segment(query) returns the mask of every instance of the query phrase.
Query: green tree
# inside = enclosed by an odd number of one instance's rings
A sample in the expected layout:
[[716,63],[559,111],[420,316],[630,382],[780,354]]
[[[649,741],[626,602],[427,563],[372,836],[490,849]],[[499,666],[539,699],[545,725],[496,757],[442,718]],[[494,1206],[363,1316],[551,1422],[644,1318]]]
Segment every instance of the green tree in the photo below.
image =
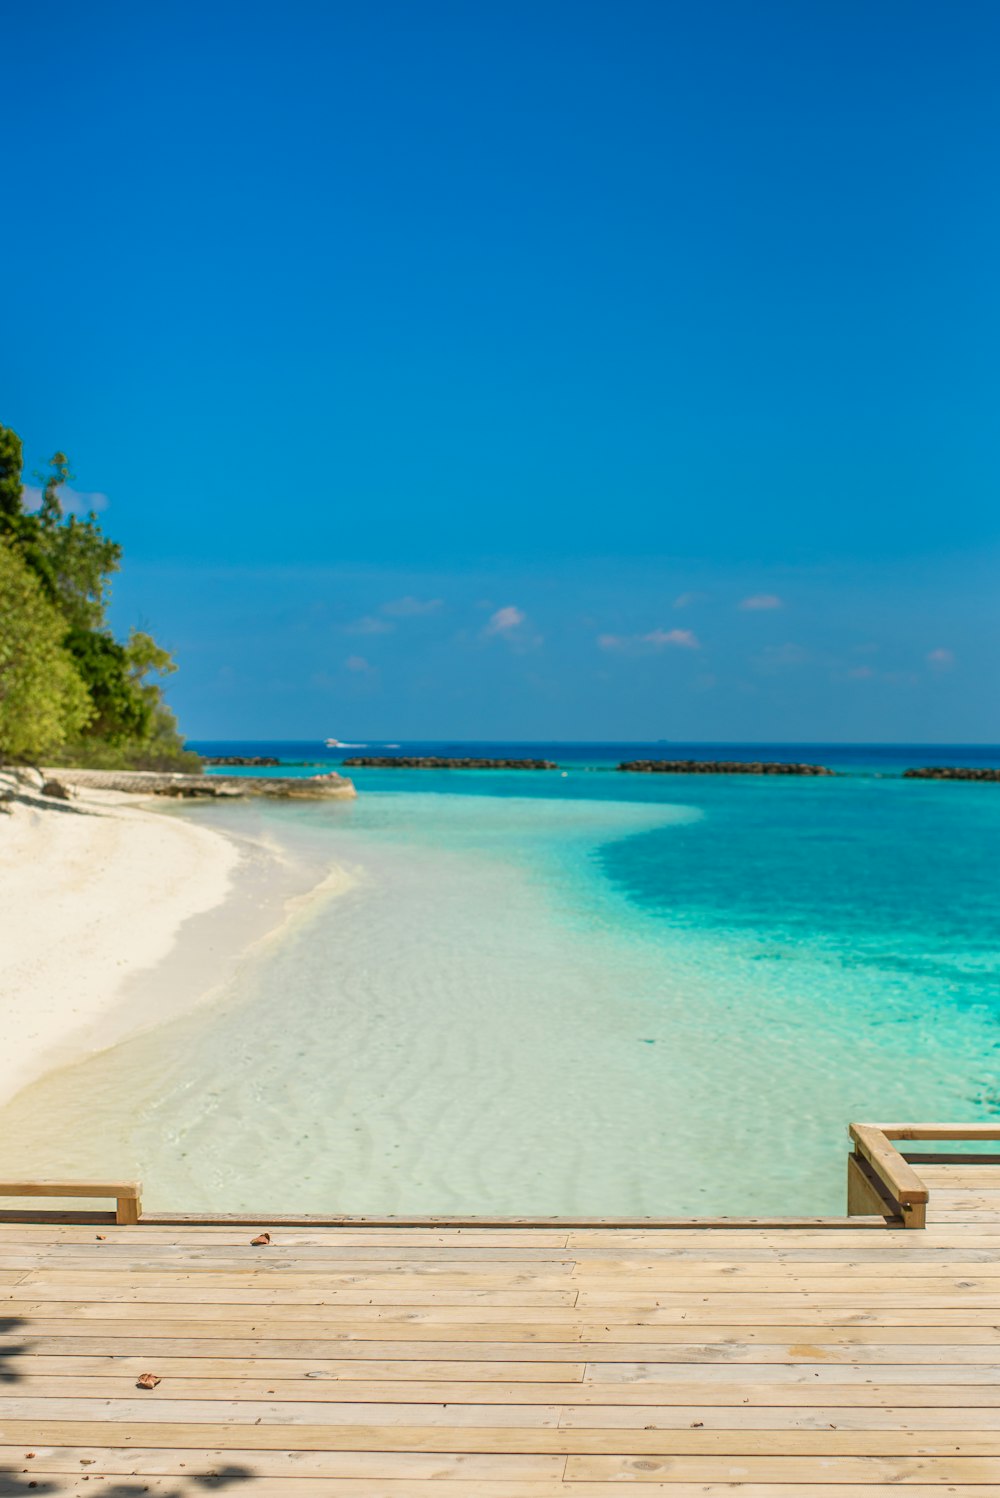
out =
[[13,760],[43,757],[83,730],[93,710],[90,697],[64,645],[65,623],[57,608],[47,599],[38,578],[9,544],[0,539],[0,757]]
[[158,678],[176,669],[169,655],[145,632],[133,632],[127,644],[118,642],[105,622],[111,579],[120,566],[121,546],[105,536],[93,512],[81,517],[67,512],[62,499],[73,476],[65,454],[57,452],[40,478],[41,494],[38,507],[28,511],[24,506],[21,443],[16,433],[0,425],[0,538],[20,557],[63,622],[61,643],[92,704],[85,723],[68,729],[60,752],[63,762],[95,763],[107,768],[125,766],[198,768],[198,757],[185,750],[175,719],[164,702]]
[[17,547],[38,578],[50,600],[62,610],[70,627],[77,629],[101,628],[112,576],[120,565],[121,545],[105,537],[93,511],[82,517],[65,513],[60,493],[73,477],[66,456],[58,451],[50,461],[47,472],[37,475],[41,485],[41,500],[38,509],[28,511],[23,505],[22,444],[13,430],[0,426],[0,534]]
[[22,446],[19,436],[12,430],[0,425],[0,524],[7,533],[15,531],[23,515],[22,490]]
[[59,606],[73,630],[101,629],[109,596],[111,576],[120,568],[121,546],[104,535],[93,511],[82,517],[64,512],[61,494],[73,476],[65,455],[58,451],[50,461],[47,473],[37,474],[42,486],[41,502],[37,511],[26,514],[20,543],[26,557],[37,573],[50,598]]
[[120,746],[131,739],[143,737],[149,725],[150,707],[132,670],[127,647],[120,644],[105,630],[70,628],[65,637],[65,644],[90,695],[94,710],[87,734],[113,746]]

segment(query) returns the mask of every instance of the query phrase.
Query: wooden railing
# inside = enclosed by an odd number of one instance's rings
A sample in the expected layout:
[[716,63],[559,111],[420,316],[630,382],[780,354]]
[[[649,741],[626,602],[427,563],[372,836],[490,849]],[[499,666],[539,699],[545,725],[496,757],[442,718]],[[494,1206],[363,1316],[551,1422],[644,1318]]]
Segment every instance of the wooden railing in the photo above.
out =
[[900,1221],[905,1229],[925,1228],[929,1191],[913,1167],[895,1147],[894,1141],[1000,1141],[1000,1126],[992,1124],[850,1124],[849,1131],[855,1150],[848,1158],[848,1216],[879,1214]]
[[141,1215],[141,1183],[136,1181],[122,1182],[73,1182],[42,1180],[39,1181],[0,1182],[0,1198],[39,1197],[54,1199],[115,1199],[114,1221],[119,1224],[137,1224]]
[[[914,1230],[925,1227],[929,1190],[911,1163],[896,1146],[897,1142],[938,1141],[1000,1141],[1000,1124],[883,1124],[859,1123],[848,1126],[854,1148],[847,1165],[847,1219],[800,1218],[659,1218],[655,1217],[574,1219],[563,1217],[470,1216],[444,1217],[363,1215],[326,1216],[310,1214],[252,1216],[241,1214],[142,1214],[140,1182],[21,1181],[0,1183],[0,1198],[114,1199],[114,1212],[0,1211],[0,1220],[113,1221],[118,1224],[186,1225],[240,1223],[357,1227],[547,1227],[570,1226],[636,1227],[681,1227],[847,1226],[849,1219],[866,1218],[865,1226],[877,1228],[883,1223]],[[939,1157],[926,1153],[914,1157],[918,1163],[929,1163]],[[941,1163],[954,1163],[955,1157],[941,1155]]]

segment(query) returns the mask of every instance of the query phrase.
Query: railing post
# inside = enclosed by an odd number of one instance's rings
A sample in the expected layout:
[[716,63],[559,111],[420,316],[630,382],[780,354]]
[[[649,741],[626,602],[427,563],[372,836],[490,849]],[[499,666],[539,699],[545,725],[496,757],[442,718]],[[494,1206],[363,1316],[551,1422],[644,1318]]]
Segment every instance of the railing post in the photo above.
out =
[[[32,1181],[0,1181],[0,1197],[95,1198],[114,1199],[116,1204],[115,1223],[130,1225],[139,1223],[141,1215],[141,1181],[99,1182],[36,1180]],[[109,1213],[103,1213],[97,1220],[107,1220]]]
[[854,1152],[848,1160],[848,1215],[874,1214],[899,1218],[905,1229],[921,1229],[925,1227],[928,1190],[917,1174],[894,1147],[886,1133],[878,1125],[850,1124],[849,1133],[854,1143]]
[[136,1183],[136,1195],[121,1195],[116,1197],[116,1223],[120,1225],[133,1225],[138,1224],[141,1214],[141,1198],[138,1193],[140,1186]]

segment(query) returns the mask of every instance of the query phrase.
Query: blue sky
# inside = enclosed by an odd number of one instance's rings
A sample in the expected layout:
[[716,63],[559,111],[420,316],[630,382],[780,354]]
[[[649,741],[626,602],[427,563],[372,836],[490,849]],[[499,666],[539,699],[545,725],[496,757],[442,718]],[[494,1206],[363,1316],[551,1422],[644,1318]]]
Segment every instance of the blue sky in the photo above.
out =
[[998,7],[984,3],[561,3],[289,3],[278,9],[245,3],[16,7],[5,18],[5,194],[13,224],[0,249],[7,292],[0,356],[0,419],[21,431],[32,467],[58,445],[72,455],[79,491],[106,496],[105,525],[127,548],[114,606],[117,626],[144,623],[179,654],[172,699],[192,737],[299,736],[999,740],[997,563],[1000,559],[1000,277]]

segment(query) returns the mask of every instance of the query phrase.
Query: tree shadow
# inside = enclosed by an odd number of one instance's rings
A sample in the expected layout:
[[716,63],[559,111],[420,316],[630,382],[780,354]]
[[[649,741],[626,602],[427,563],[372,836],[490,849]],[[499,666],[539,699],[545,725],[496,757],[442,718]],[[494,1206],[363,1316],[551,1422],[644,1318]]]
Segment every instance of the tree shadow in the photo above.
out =
[[[31,1343],[23,1342],[0,1343],[0,1382],[7,1383],[19,1381],[22,1376],[16,1366],[16,1359],[30,1350]],[[26,1324],[25,1319],[20,1317],[1,1317],[0,1322],[0,1336],[8,1336]]]
[[[25,1498],[29,1492],[35,1495],[81,1493],[80,1478],[70,1474],[32,1476],[30,1462],[26,1455],[27,1466],[19,1473],[0,1473],[0,1498]],[[159,1489],[158,1498],[189,1498],[194,1490],[221,1491],[247,1481],[257,1475],[249,1468],[233,1465],[202,1474],[193,1473],[171,1480],[178,1485]],[[99,1459],[81,1475],[101,1479],[95,1486],[95,1492],[103,1498],[139,1498],[150,1493],[155,1478],[138,1476],[109,1482],[101,1476]]]
[[[27,1494],[64,1494],[81,1491],[80,1478],[84,1476],[103,1478],[94,1488],[104,1498],[136,1498],[150,1492],[153,1479],[136,1476],[109,1482],[101,1475],[99,1449],[91,1465],[81,1469],[80,1474],[44,1474],[36,1478],[32,1472],[28,1446],[24,1451],[25,1465],[21,1472],[0,1472],[0,1498],[26,1498]],[[190,1473],[176,1479],[174,1486],[160,1490],[159,1498],[187,1498],[195,1490],[222,1491],[247,1481],[256,1475],[251,1468],[231,1464],[224,1466],[214,1466],[206,1474]],[[0,1383],[12,1384],[26,1376],[17,1367],[17,1359],[31,1351],[34,1345],[31,1341],[17,1340],[0,1343]],[[2,1317],[0,1321],[0,1336],[8,1337],[27,1324],[23,1317]]]

